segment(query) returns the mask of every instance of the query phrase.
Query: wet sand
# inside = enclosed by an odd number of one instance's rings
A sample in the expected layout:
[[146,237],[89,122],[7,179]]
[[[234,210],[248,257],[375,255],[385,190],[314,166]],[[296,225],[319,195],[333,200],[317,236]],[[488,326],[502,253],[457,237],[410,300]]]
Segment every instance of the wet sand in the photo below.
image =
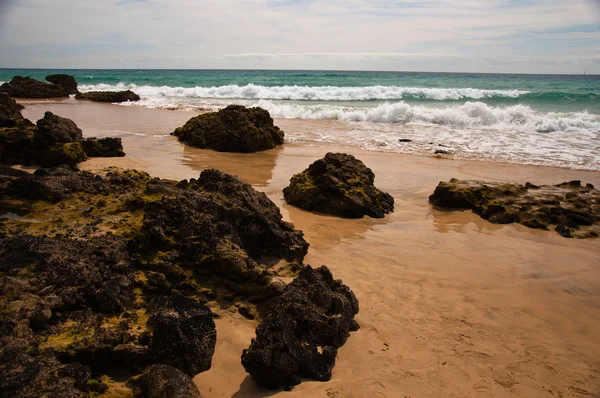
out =
[[[334,148],[311,148],[289,145],[278,149],[247,155],[218,153],[186,147],[168,134],[191,117],[191,113],[96,104],[71,99],[52,103],[26,103],[24,116],[36,121],[46,109],[74,120],[83,130],[85,136],[122,136],[127,158],[93,159],[80,166],[92,170],[110,165],[141,168],[158,177],[177,179],[196,177],[204,168],[217,168],[236,175],[263,191],[280,207],[285,218],[302,230],[311,246],[305,262],[315,266],[325,264],[356,293],[361,310],[357,317],[361,327],[340,350],[331,382],[304,382],[291,392],[265,391],[257,387],[240,364],[241,351],[248,346],[257,324],[224,310],[217,322],[218,341],[212,368],[195,378],[203,397],[264,397],[268,396],[365,397],[561,396],[565,397],[600,396],[600,240],[568,240],[553,232],[536,231],[520,225],[494,225],[469,212],[444,212],[433,209],[426,200],[440,180],[455,178],[543,184],[553,184],[577,178],[600,187],[600,173],[564,169],[430,158],[344,149],[364,161],[376,173],[376,185],[394,196],[396,211],[384,219],[345,220],[306,212],[284,204],[282,191],[292,175]],[[340,128],[335,122],[276,120],[281,129]]]

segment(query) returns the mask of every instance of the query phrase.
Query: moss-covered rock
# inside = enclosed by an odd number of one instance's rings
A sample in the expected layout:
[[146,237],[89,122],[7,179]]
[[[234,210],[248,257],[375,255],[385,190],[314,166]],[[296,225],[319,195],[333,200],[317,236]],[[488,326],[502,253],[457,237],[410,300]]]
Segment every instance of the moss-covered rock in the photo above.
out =
[[191,119],[182,127],[176,129],[172,134],[178,137],[178,139],[194,147],[211,149],[224,152],[240,152],[247,153],[270,149],[283,144],[284,133],[275,125],[267,110],[257,107],[251,108],[235,105],[231,105],[220,111],[202,114]]
[[123,150],[122,142],[121,138],[109,137],[97,139],[95,137],[84,139],[81,143],[85,152],[88,157],[121,157],[125,156],[125,152]]
[[87,157],[82,147],[80,142],[72,142],[70,143],[58,143],[51,146],[41,153],[38,159],[39,163],[42,167],[53,167],[63,165],[75,166],[79,163],[85,161]]
[[590,184],[582,186],[580,181],[567,182],[556,185],[512,184],[451,179],[449,182],[440,182],[428,200],[435,206],[452,209],[470,209],[483,218],[497,224],[519,223],[531,228],[545,230],[554,229],[564,237],[598,237],[600,233],[600,192]]
[[54,74],[52,75],[48,75],[45,79],[50,82],[58,85],[62,87],[67,94],[76,94],[79,92],[77,88],[78,84],[74,76],[65,74]]
[[291,178],[290,185],[283,190],[285,201],[290,204],[308,210],[350,218],[361,218],[365,215],[375,218],[382,218],[386,214],[393,211],[394,200],[392,196],[378,189],[374,185],[375,174],[359,160],[352,155],[337,153],[327,153],[324,158],[316,161],[301,173],[295,175]]
[[5,93],[14,98],[53,98],[68,97],[68,93],[59,85],[42,82],[28,77],[16,76],[9,82],[5,83],[0,86],[0,91]]
[[166,365],[160,365],[156,364],[148,367],[139,379],[135,380],[134,396],[150,398],[201,398],[198,388],[190,377],[176,368]]
[[81,93],[76,94],[75,99],[87,100],[97,102],[102,102],[117,103],[131,101],[140,101],[140,96],[130,90],[125,91],[119,91],[115,92],[109,91],[96,91]]
[[7,94],[3,92],[0,92],[0,127],[14,127],[22,123],[24,119],[21,113],[23,106],[17,103]]

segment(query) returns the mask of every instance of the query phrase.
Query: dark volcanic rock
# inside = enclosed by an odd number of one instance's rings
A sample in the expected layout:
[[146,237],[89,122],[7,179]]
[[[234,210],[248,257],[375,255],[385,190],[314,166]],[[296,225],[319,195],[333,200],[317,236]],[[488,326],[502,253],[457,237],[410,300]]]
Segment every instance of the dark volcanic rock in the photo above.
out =
[[75,166],[79,163],[85,161],[87,157],[82,147],[80,142],[74,142],[70,143],[60,143],[53,145],[41,153],[41,154],[38,158],[38,163],[43,167],[53,167],[63,165]]
[[33,79],[29,77],[15,76],[10,82],[2,84],[0,87],[0,91],[7,93],[10,96],[14,98],[49,98],[68,97],[68,93],[64,90],[62,86],[54,84],[50,84]]
[[[539,186],[529,183],[524,185],[503,183],[487,183],[479,181],[462,181],[453,179],[448,182],[440,182],[433,193],[429,198],[430,203],[436,206],[453,209],[471,209],[482,217],[493,223],[502,224],[517,222],[531,228],[546,230],[554,229],[564,237],[597,237],[600,233],[600,192],[591,185],[582,186],[580,181],[573,181],[555,185],[543,185]],[[556,228],[549,227],[556,224]]]
[[217,112],[202,114],[191,119],[182,127],[176,129],[173,133],[179,140],[187,143],[192,146],[211,149],[224,152],[254,152],[273,148],[283,144],[284,134],[278,127],[274,126],[272,119],[267,111],[258,107],[251,108],[235,105],[231,105]]
[[148,367],[139,379],[135,383],[134,396],[138,398],[201,398],[198,388],[190,377],[176,368],[167,365],[157,364]]
[[17,103],[7,94],[3,92],[0,92],[0,127],[12,127],[16,126],[21,123],[24,119],[21,113],[23,106]]
[[77,88],[78,85],[76,80],[73,76],[65,74],[56,74],[52,75],[48,75],[45,79],[50,82],[58,85],[62,87],[67,94],[76,94],[79,92]]
[[352,291],[339,280],[335,280],[326,266],[315,269],[308,266],[301,270],[297,278],[286,287],[282,295],[277,298],[272,311],[268,313],[256,331],[256,337],[242,355],[242,363],[247,372],[262,386],[271,389],[282,387],[287,388],[300,383],[300,378],[305,377],[321,381],[330,380],[338,348],[344,344],[349,336],[349,332],[359,329],[358,323],[353,319],[359,310],[358,301]]
[[377,189],[374,185],[375,174],[359,160],[352,155],[336,153],[327,153],[324,158],[316,161],[304,171],[293,176],[289,185],[283,191],[286,202],[303,209],[350,218],[362,218],[364,214],[374,218],[383,218],[385,214],[393,211],[394,200],[392,196]]
[[125,156],[125,152],[123,150],[122,142],[121,138],[108,137],[99,139],[97,138],[88,138],[82,141],[83,150],[88,157],[121,157]]
[[37,131],[34,137],[34,143],[39,147],[47,147],[59,143],[69,143],[82,140],[82,132],[72,120],[67,118],[64,118],[47,111],[42,119],[38,120],[37,125]]
[[0,128],[0,163],[5,164],[22,164],[29,165],[35,163],[35,158],[40,154],[37,148],[33,143],[33,139],[34,135],[37,130],[35,126],[29,126],[22,124],[17,127],[5,128]]
[[139,101],[140,99],[139,95],[136,94],[130,90],[113,92],[105,91],[99,91],[91,92],[79,93],[74,97],[77,99],[88,100],[98,102],[106,102],[115,103],[131,101]]

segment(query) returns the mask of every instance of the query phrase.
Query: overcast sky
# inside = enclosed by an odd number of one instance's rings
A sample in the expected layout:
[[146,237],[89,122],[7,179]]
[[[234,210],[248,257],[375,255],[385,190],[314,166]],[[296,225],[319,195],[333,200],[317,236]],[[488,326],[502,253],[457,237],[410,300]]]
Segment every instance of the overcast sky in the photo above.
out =
[[600,73],[600,0],[248,0],[0,0],[0,67],[49,68],[216,68],[390,70],[548,73]]

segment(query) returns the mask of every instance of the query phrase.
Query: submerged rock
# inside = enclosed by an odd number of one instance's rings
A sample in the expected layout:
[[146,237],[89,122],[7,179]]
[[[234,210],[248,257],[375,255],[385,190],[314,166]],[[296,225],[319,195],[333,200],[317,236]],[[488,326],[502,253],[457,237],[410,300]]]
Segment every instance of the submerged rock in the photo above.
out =
[[600,236],[600,192],[590,184],[582,186],[580,181],[567,182],[556,185],[547,185],[496,183],[452,179],[448,182],[440,182],[428,200],[435,206],[453,209],[470,209],[483,218],[498,224],[519,223],[531,228],[549,230],[552,226],[561,236],[586,238]]
[[52,75],[48,75],[45,79],[50,82],[58,85],[62,87],[67,94],[76,94],[79,92],[77,88],[78,84],[74,76],[65,74],[54,74]]
[[375,218],[383,218],[385,214],[393,211],[394,200],[392,196],[378,189],[374,185],[375,174],[359,160],[352,155],[337,153],[327,153],[324,158],[316,161],[304,171],[293,176],[289,186],[283,190],[285,202],[303,209],[350,218],[361,218],[365,215]]
[[24,121],[24,119],[21,113],[23,106],[17,103],[7,94],[3,92],[0,92],[0,127],[13,127],[18,125]]
[[117,103],[131,101],[140,101],[140,96],[130,90],[125,91],[112,92],[110,91],[96,91],[81,93],[76,94],[75,98],[77,99],[94,101],[95,102],[102,102]]
[[82,143],[83,149],[88,157],[121,157],[125,156],[125,152],[123,150],[122,142],[121,138],[108,137],[99,139],[94,137],[83,140]]
[[251,108],[235,105],[231,105],[220,111],[202,114],[191,119],[182,127],[177,128],[172,134],[178,137],[178,139],[194,147],[211,149],[224,152],[255,152],[272,148],[283,144],[284,134],[274,123],[267,110],[257,107]]
[[352,291],[339,280],[335,280],[326,266],[315,269],[308,266],[301,270],[297,278],[286,287],[282,295],[277,298],[272,311],[268,313],[256,331],[256,337],[242,355],[242,364],[247,372],[263,387],[271,389],[282,387],[289,388],[300,383],[302,378],[310,378],[320,381],[327,381],[331,379],[338,348],[344,344],[349,336],[350,331],[358,330],[359,326],[354,317],[359,311],[358,301]]
[[167,365],[157,364],[148,367],[137,381],[134,382],[134,396],[148,398],[201,398],[198,388],[190,377],[176,368]]
[[29,77],[15,76],[10,82],[2,84],[0,87],[0,91],[7,93],[10,96],[14,98],[55,98],[68,97],[68,93],[60,85],[47,83],[36,80]]

